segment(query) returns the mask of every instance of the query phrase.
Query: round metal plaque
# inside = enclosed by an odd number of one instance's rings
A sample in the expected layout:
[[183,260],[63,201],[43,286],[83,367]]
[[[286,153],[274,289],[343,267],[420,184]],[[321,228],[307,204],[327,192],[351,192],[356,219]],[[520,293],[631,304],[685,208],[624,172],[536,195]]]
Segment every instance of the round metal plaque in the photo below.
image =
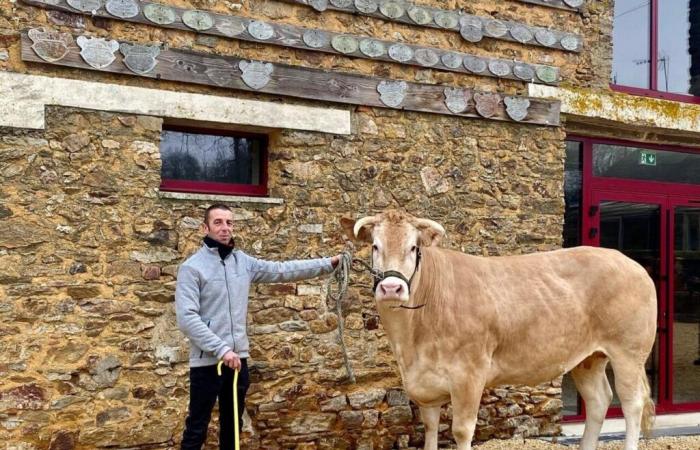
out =
[[541,44],[548,47],[555,45],[557,41],[556,36],[552,31],[545,29],[539,29],[535,31],[535,39]]
[[463,89],[455,88],[448,88],[450,87],[444,89],[445,103],[448,109],[452,112],[456,114],[462,113],[468,108],[471,97],[471,92]]
[[143,13],[146,18],[150,21],[157,24],[164,25],[172,24],[176,20],[176,15],[175,11],[171,8],[160,4],[150,3],[144,7]]
[[261,40],[267,40],[271,38],[274,34],[274,28],[267,23],[259,21],[253,21],[248,24],[247,30],[249,34],[256,39]]
[[415,55],[415,60],[423,66],[429,67],[433,66],[439,62],[439,58],[437,53],[430,49],[423,49],[425,48],[416,50]]
[[535,73],[533,67],[528,64],[522,63],[516,63],[513,67],[513,72],[516,77],[520,79],[529,81],[534,79]]
[[477,111],[480,115],[484,117],[489,118],[493,116],[497,113],[500,108],[500,104],[501,100],[499,95],[494,93],[475,93],[473,97],[475,101],[475,106]]
[[320,48],[328,44],[329,40],[329,36],[324,32],[320,30],[309,29],[304,32],[302,36],[302,39],[306,45],[312,48]]
[[245,84],[254,89],[258,90],[266,86],[269,82],[274,69],[273,64],[256,61],[247,61],[243,60],[239,62],[239,67],[242,73],[241,76]]
[[530,100],[526,98],[518,97],[506,96],[503,100],[506,107],[506,112],[510,118],[516,121],[521,121],[526,118],[530,104]]
[[97,11],[102,5],[101,0],[67,0],[68,5],[77,10],[84,12],[88,12]]
[[212,17],[207,13],[202,11],[191,10],[193,11],[187,11],[183,13],[182,18],[183,23],[189,27],[197,31],[202,31],[210,29],[214,25],[214,21]]
[[236,36],[242,33],[246,30],[245,24],[241,21],[237,21],[226,19],[220,19],[216,26],[217,29],[223,34],[230,37]]
[[578,37],[574,35],[565,35],[560,41],[561,46],[565,49],[567,50],[574,51],[578,49],[580,42]]
[[55,31],[47,30],[42,27],[28,30],[28,37],[34,42],[31,47],[40,58],[48,62],[55,62],[64,58],[70,51],[70,47],[74,46],[73,38],[70,33],[60,33]]
[[582,6],[584,2],[584,0],[563,0],[566,5],[573,8],[578,8]]
[[475,27],[479,29],[483,27],[482,21],[478,17],[470,15],[464,15],[460,17],[459,21],[459,25],[462,26],[467,26],[467,25]]
[[397,19],[404,15],[405,11],[403,4],[401,2],[393,0],[385,0],[381,2],[379,8],[380,12],[385,16],[393,19]]
[[502,60],[491,60],[488,64],[489,71],[495,75],[501,77],[507,76],[511,74],[511,70],[510,65],[506,62]]
[[413,56],[413,50],[406,45],[402,44],[394,44],[389,47],[388,52],[389,56],[394,60],[400,62],[406,62],[410,60]]
[[459,22],[459,18],[457,14],[452,12],[444,11],[440,11],[435,13],[434,18],[435,23],[439,26],[446,29],[454,29],[458,26]]
[[441,60],[444,66],[449,67],[447,68],[455,69],[460,67],[463,61],[463,57],[459,54],[455,53],[446,53],[442,55]]
[[474,73],[480,73],[484,72],[487,68],[487,62],[483,59],[473,56],[465,56],[463,63],[465,68]]
[[334,6],[338,8],[351,8],[353,3],[353,0],[330,0],[330,3]]
[[131,18],[136,16],[139,12],[139,8],[138,3],[134,0],[108,0],[105,6],[108,13],[114,16],[122,18]]
[[78,36],[76,42],[81,49],[80,55],[87,64],[96,69],[103,69],[110,65],[116,58],[114,54],[119,48],[119,42],[115,40],[105,40],[105,38],[89,38],[85,36]]
[[511,36],[517,41],[522,43],[526,43],[530,41],[533,37],[533,35],[529,28],[522,25],[514,25],[510,30]]
[[369,14],[376,12],[378,8],[377,0],[355,0],[354,5],[355,3],[355,8],[359,11],[364,13]]
[[407,12],[412,21],[420,25],[424,25],[430,23],[432,20],[432,16],[430,12],[426,9],[421,7],[415,6],[411,6]]
[[317,11],[322,12],[326,10],[328,6],[328,0],[309,0],[308,3],[311,7]]
[[354,52],[358,50],[358,42],[354,37],[346,35],[337,35],[332,38],[331,43],[332,47],[339,52],[345,54],[349,54]]
[[483,38],[483,33],[481,27],[477,27],[470,25],[462,25],[460,29],[460,34],[463,38],[469,42],[475,43],[481,41]]
[[498,38],[502,37],[507,34],[508,28],[505,23],[498,20],[486,20],[485,23],[484,28],[486,32],[489,36]]
[[384,44],[380,41],[372,39],[363,39],[359,45],[360,51],[366,56],[374,58],[382,56],[386,53],[386,49]]
[[536,69],[536,74],[538,78],[542,81],[546,83],[553,83],[557,81],[558,77],[558,71],[554,67],[548,66],[538,66]]
[[120,46],[120,51],[124,56],[123,63],[132,71],[138,74],[144,75],[152,71],[158,63],[157,58],[160,52],[160,47],[157,45],[145,45],[122,43]]
[[386,106],[393,107],[398,107],[404,100],[408,85],[405,81],[380,81],[377,86],[377,90],[380,94],[380,99]]

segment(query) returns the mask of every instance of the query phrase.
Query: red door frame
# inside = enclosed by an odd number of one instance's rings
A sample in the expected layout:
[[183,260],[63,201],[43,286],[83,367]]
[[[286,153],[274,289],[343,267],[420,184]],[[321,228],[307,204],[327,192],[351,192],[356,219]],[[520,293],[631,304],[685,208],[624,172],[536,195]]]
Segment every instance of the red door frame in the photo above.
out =
[[[690,153],[700,153],[697,149],[691,149],[682,147],[647,144],[611,139],[598,139],[580,136],[567,136],[568,141],[582,142],[582,155],[581,244],[599,246],[599,233],[594,236],[589,234],[592,228],[599,228],[599,200],[611,200],[655,204],[661,207],[661,234],[659,294],[659,388],[657,404],[657,413],[700,411],[700,401],[674,405],[672,401],[673,313],[674,308],[673,287],[673,271],[670,266],[674,258],[672,234],[675,219],[674,208],[678,206],[700,206],[700,185],[683,184],[626,179],[597,177],[593,177],[593,144],[609,144]],[[565,421],[582,421],[585,417],[583,407],[579,415],[564,417]],[[618,417],[622,415],[621,408],[611,408],[607,417]]]

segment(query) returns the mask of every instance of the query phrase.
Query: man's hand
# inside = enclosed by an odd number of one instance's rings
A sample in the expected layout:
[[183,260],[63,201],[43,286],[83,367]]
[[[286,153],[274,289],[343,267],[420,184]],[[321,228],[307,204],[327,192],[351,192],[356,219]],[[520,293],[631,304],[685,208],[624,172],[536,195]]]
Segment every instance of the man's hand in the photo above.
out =
[[223,357],[223,363],[228,367],[234,370],[241,370],[241,361],[239,355],[232,351],[228,351]]
[[338,255],[331,257],[331,263],[333,268],[336,268],[338,265],[342,257],[342,254],[338,254]]

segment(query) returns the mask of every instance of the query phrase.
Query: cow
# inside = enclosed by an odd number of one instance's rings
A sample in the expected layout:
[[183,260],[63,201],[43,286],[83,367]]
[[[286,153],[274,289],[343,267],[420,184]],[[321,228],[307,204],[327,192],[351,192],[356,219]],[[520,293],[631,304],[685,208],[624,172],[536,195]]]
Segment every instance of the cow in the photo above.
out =
[[437,246],[446,231],[435,221],[414,217],[404,212],[391,210],[356,220],[341,218],[341,226],[356,242],[371,243],[376,307],[397,362],[404,389],[411,400],[418,405],[425,428],[425,450],[436,450],[441,406],[451,401],[453,410],[452,432],[459,450],[470,450],[483,389],[506,384],[534,385],[552,380],[569,371],[586,406],[586,422],[580,450],[594,450],[613,394],[604,370],[610,361],[615,377],[615,388],[621,403],[626,425],[625,450],[637,450],[640,431],[648,432],[653,422],[654,407],[645,370],[645,362],[654,344],[657,324],[656,286],[643,267],[616,250],[591,247],[578,247],[515,256],[479,257]]

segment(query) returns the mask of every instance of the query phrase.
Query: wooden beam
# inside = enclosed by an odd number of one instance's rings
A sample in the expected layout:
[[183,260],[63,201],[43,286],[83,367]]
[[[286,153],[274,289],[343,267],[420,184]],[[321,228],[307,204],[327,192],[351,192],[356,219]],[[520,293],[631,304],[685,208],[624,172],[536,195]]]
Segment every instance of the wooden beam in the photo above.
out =
[[[463,117],[485,117],[493,120],[510,121],[515,110],[506,111],[505,103],[530,102],[525,114],[518,122],[552,126],[559,126],[559,102],[540,99],[493,94],[485,95],[471,89],[461,89],[451,94],[458,94],[465,103],[462,111],[457,101],[457,113],[451,111],[446,104],[447,86],[405,82],[353,74],[346,74],[265,62],[255,62],[234,57],[227,57],[174,49],[153,50],[156,46],[147,47],[120,41],[120,50],[104,54],[117,46],[107,40],[82,36],[79,42],[82,47],[92,47],[91,42],[100,49],[100,57],[88,64],[75,44],[75,37],[67,33],[53,33],[43,40],[45,29],[34,29],[22,32],[21,54],[24,61],[43,63],[126,75],[220,87],[224,88],[340,103],[387,108],[396,105],[394,109],[452,115]],[[474,101],[477,97],[485,99],[479,109]],[[403,96],[395,94],[397,87],[403,87]],[[64,48],[60,45],[57,51],[57,42],[65,43]]]
[[[380,0],[366,0],[371,7],[358,8],[358,3],[350,0],[280,0],[288,3],[299,4],[311,7],[318,11],[332,10],[378,18],[388,21],[411,25],[459,32],[466,41],[477,42],[482,38],[488,38],[573,52],[581,52],[583,44],[583,38],[577,34],[530,25],[521,22],[502,20],[468,14],[461,11],[414,5],[406,0],[387,0],[398,5],[392,8],[382,7]],[[563,4],[560,0],[542,1],[533,0],[529,3],[543,4],[547,6]],[[480,31],[472,29],[462,34],[463,25],[477,26]],[[451,19],[443,19],[449,15]]]
[[[211,27],[196,32],[203,34],[305,50],[420,67],[487,77],[502,78],[556,86],[560,80],[560,70],[556,67],[547,65],[533,64],[515,60],[484,57],[464,53],[371,38],[364,36],[337,33],[282,24],[259,21],[237,16],[206,13],[212,21]],[[183,22],[183,15],[194,10],[171,7],[166,7],[173,13],[173,23],[157,24],[146,18],[144,11],[152,2],[133,0],[139,11],[134,17],[123,18],[114,16],[103,7],[93,11],[80,11],[70,6],[63,0],[21,0],[25,3],[42,8],[87,15],[94,17],[106,18],[188,31],[195,31]],[[259,38],[269,36],[265,39]]]

